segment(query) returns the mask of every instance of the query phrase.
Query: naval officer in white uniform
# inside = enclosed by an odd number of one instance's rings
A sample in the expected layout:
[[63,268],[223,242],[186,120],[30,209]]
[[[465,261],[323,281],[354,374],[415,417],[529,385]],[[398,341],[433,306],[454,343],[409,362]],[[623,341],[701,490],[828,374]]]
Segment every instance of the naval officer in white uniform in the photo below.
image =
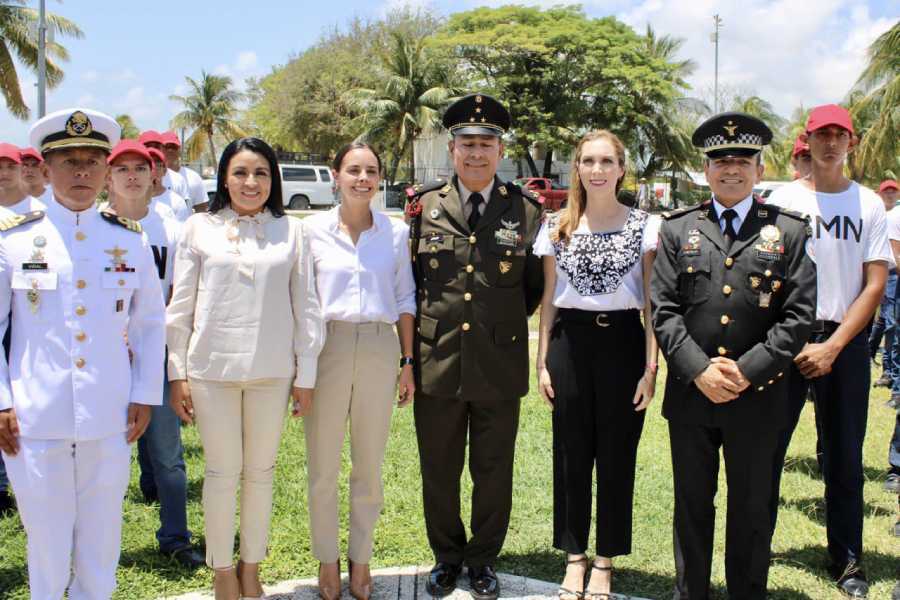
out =
[[10,361],[0,357],[0,446],[27,535],[27,554],[31,600],[60,600],[68,587],[70,600],[108,600],[113,593],[121,539],[122,503],[129,479],[130,447],[148,426],[151,405],[161,404],[164,349],[164,302],[151,249],[137,222],[96,210],[95,202],[107,175],[106,157],[121,133],[112,117],[87,109],[68,109],[45,116],[30,129],[30,142],[44,155],[52,188],[42,199],[47,209],[0,220],[0,331],[12,328]]

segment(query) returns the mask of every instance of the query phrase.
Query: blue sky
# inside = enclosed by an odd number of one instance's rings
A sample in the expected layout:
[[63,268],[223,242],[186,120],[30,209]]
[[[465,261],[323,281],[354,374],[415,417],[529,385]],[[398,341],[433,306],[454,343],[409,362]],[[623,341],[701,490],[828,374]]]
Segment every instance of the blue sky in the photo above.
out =
[[[264,74],[310,46],[328,29],[344,24],[355,15],[376,18],[405,0],[341,0],[337,2],[302,0],[194,0],[143,2],[115,2],[107,0],[69,0],[63,4],[48,0],[47,9],[75,20],[86,33],[83,40],[61,39],[71,54],[62,86],[48,92],[47,112],[79,104],[113,114],[130,113],[140,128],[164,129],[177,108],[167,97],[185,91],[184,76],[199,77],[201,69],[230,75],[237,81]],[[659,32],[686,38],[682,56],[696,60],[699,67],[691,82],[698,91],[711,88],[713,77],[712,15],[718,13],[724,18],[720,50],[720,84],[768,98],[785,117],[799,104],[811,105],[841,100],[864,65],[865,48],[900,17],[900,0],[678,0],[581,0],[584,10],[592,16],[614,15],[642,32],[648,22]],[[494,0],[414,1],[410,3],[443,15],[479,6],[504,4]],[[0,140],[24,145],[29,124],[15,120],[0,102]],[[22,69],[20,74],[29,104],[36,110],[34,75]],[[525,4],[552,5],[560,0],[518,1]]]

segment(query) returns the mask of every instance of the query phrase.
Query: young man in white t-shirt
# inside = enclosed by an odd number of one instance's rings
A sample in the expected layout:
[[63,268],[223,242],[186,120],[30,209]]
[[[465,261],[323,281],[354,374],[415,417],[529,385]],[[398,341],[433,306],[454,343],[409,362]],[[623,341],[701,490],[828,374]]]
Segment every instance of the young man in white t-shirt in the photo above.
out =
[[[156,535],[161,553],[170,556],[186,567],[196,568],[204,563],[204,558],[191,545],[191,534],[187,527],[186,506],[187,481],[180,430],[180,423],[168,403],[168,386],[164,386],[162,405],[152,407],[151,422],[138,445],[138,454],[141,470],[140,487],[145,496],[160,501],[160,527]],[[158,212],[150,209],[148,198],[154,175],[152,158],[147,148],[132,140],[125,140],[114,148],[108,160],[110,167],[108,178],[109,209],[119,215],[139,222],[151,246],[165,300],[168,301],[171,291],[175,252],[181,225],[177,220],[164,217]]]
[[152,158],[154,166],[154,175],[152,185],[153,200],[165,205],[169,206],[174,214],[175,218],[182,223],[193,214],[193,211],[185,198],[171,189],[167,189],[160,174],[167,172],[164,155],[161,150],[154,148],[148,148],[148,151]]
[[[891,388],[898,374],[895,370],[895,361],[893,354],[895,331],[895,301],[897,278],[896,269],[891,266],[886,284],[885,290],[877,317],[874,319],[869,337],[869,349],[870,355],[874,361],[883,338],[884,343],[882,354],[882,376],[873,383],[874,387],[886,387]],[[878,194],[881,198],[890,224],[890,214],[896,203],[896,194],[884,194],[880,187]]]
[[166,131],[161,134],[162,150],[165,156],[168,170],[177,173],[186,181],[189,195],[186,197],[195,212],[205,212],[208,205],[208,199],[202,178],[197,172],[181,164],[181,143],[176,133],[172,131]]
[[[168,168],[162,171],[161,182],[164,188],[173,192],[186,199],[191,195],[187,181],[179,174]],[[139,138],[139,142],[149,149],[154,149],[160,152],[164,157],[163,149],[164,139],[162,134],[154,130],[147,130],[140,134]]]
[[5,143],[0,143],[0,218],[5,218],[14,215],[22,214],[36,210],[40,210],[42,206],[36,199],[28,194],[22,181],[22,168],[19,147]]
[[[808,250],[818,266],[817,313],[813,336],[795,359],[791,376],[793,421],[783,434],[774,470],[774,490],[778,489],[784,456],[804,402],[806,387],[811,385],[815,396],[817,429],[822,448],[821,462],[825,486],[827,538],[833,576],[843,592],[855,598],[867,598],[868,584],[862,568],[863,492],[862,448],[866,430],[870,376],[866,326],[881,301],[892,257],[886,233],[886,218],[883,204],[874,192],[844,177],[843,168],[848,153],[857,143],[849,113],[835,104],[812,109],[802,139],[809,144],[812,161],[811,175],[774,191],[768,203],[802,212],[811,218],[812,236]],[[773,531],[777,512],[777,492],[771,507]]]
[[30,147],[20,148],[20,156],[22,167],[22,179],[26,194],[38,199],[43,196],[46,190],[47,184],[47,169],[40,153],[35,149]]

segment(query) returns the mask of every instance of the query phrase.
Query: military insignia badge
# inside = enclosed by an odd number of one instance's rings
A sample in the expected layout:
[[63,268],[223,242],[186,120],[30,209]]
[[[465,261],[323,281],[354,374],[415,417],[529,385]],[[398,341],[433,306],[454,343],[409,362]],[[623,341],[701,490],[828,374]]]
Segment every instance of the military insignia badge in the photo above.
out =
[[510,271],[512,267],[512,263],[508,261],[500,261],[499,264],[499,270],[501,274],[505,274],[509,272]]
[[701,254],[701,239],[697,230],[692,230],[688,232],[687,242],[682,246],[682,251],[685,256],[695,256]]
[[515,247],[518,242],[518,233],[516,229],[505,228],[503,229],[498,229],[495,233],[495,241],[498,245],[510,247]]
[[433,269],[437,269],[439,266],[439,262],[437,258],[431,258],[429,261],[429,267]]
[[771,296],[772,296],[771,292],[760,292],[759,297],[759,308],[769,308],[771,301]]
[[723,126],[723,127],[726,131],[729,137],[734,137],[737,129],[737,125],[733,125],[733,121],[729,121],[728,124]]
[[750,284],[752,289],[758,289],[760,286],[762,282],[762,278],[758,276],[752,274],[749,278]]
[[771,288],[772,292],[778,292],[782,285],[782,282],[779,280],[773,280],[771,283]]
[[75,137],[83,137],[91,134],[93,130],[91,122],[87,115],[80,111],[76,111],[66,120],[65,130],[68,135]]
[[781,260],[784,253],[784,246],[781,242],[781,232],[775,225],[766,225],[760,230],[759,236],[763,243],[755,245],[757,257],[764,260],[773,261]]
[[111,272],[132,272],[136,269],[127,266],[126,262],[123,257],[129,251],[120,248],[116,245],[111,249],[105,250],[103,251],[111,256],[110,262],[112,263],[113,267],[106,267],[104,271]]
[[[498,190],[500,194],[504,198],[508,196],[508,192],[506,187],[502,184],[498,189]],[[481,121],[486,123],[486,118],[482,117]]]
[[436,208],[430,211],[429,215],[431,219],[436,219],[440,217],[440,211]]
[[38,281],[34,279],[31,282],[32,286],[26,294],[26,298],[28,302],[30,310],[34,314],[36,314],[38,310],[40,301],[40,295],[38,289]]

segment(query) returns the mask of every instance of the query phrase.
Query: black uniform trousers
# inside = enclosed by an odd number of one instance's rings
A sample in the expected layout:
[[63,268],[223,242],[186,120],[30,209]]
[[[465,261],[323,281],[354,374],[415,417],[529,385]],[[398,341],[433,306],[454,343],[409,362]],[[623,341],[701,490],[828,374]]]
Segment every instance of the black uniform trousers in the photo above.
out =
[[[844,348],[835,360],[830,373],[812,380],[805,380],[795,369],[791,374],[791,400],[794,418],[789,428],[783,431],[773,472],[774,485],[779,486],[786,450],[800,415],[807,388],[811,385],[815,404],[817,434],[822,452],[820,461],[825,487],[826,519],[828,549],[832,562],[843,567],[849,560],[860,560],[862,555],[863,509],[863,446],[867,424],[869,389],[871,377],[867,335],[863,330]],[[813,334],[810,343],[824,342],[836,326],[826,324],[825,330]],[[776,495],[770,507],[773,531],[777,519],[778,495],[776,486]]]
[[636,412],[632,403],[637,384],[645,369],[645,337],[638,310],[600,312],[560,309],[550,337],[546,362],[555,396],[552,416],[554,481],[554,547],[573,554],[584,553],[587,548],[591,519],[592,497],[592,475],[596,467],[597,493],[596,520],[596,554],[608,557],[631,553],[633,496],[637,448],[643,427],[645,411]]
[[[520,408],[520,398],[478,398],[470,401],[464,398],[441,398],[416,392],[414,411],[422,477],[424,512],[429,543],[437,561],[476,567],[493,565],[502,548],[508,528],[511,511],[514,455]],[[473,484],[471,519],[471,536],[468,540],[460,514],[460,481],[465,461],[467,438],[469,447],[469,469]]]
[[670,421],[669,425],[674,479],[675,504],[676,556],[680,548],[684,568],[683,579],[691,600],[707,600],[709,591],[715,522],[715,500],[719,467],[719,448],[723,451],[728,486],[725,559],[727,588],[730,600],[765,600],[771,541],[769,504],[772,491],[771,466],[777,446],[779,430],[748,427],[742,423],[719,427]]

